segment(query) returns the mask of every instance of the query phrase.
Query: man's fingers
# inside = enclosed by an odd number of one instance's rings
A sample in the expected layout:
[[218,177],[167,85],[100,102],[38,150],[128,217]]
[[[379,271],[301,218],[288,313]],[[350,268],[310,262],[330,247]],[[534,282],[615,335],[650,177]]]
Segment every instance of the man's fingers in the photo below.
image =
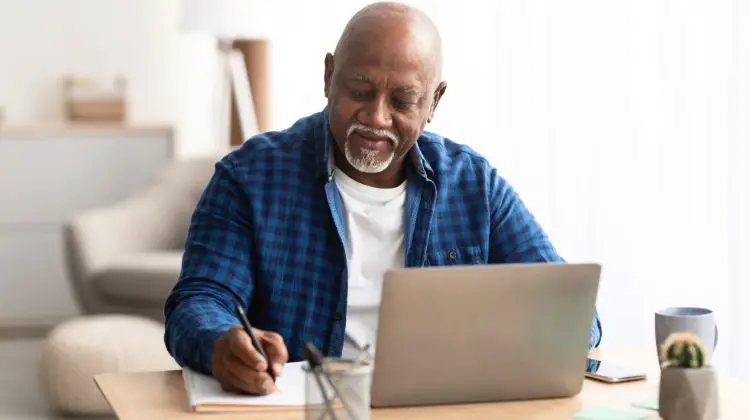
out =
[[251,338],[241,329],[238,329],[236,333],[232,335],[229,341],[230,352],[238,359],[238,361],[259,372],[266,370],[266,364],[267,362],[253,346]]
[[233,378],[228,378],[225,376],[221,382],[220,380],[220,384],[223,391],[231,393],[242,393],[243,391],[237,387],[234,383],[234,382]]
[[260,340],[266,354],[273,368],[275,375],[280,375],[283,369],[283,365],[288,361],[288,352],[282,337],[278,334],[273,332],[264,332]]
[[[213,374],[219,381],[224,391],[231,392],[245,393],[257,395],[264,395],[275,391],[275,385],[270,375],[266,372],[268,363],[253,346],[250,336],[240,326],[231,329],[217,340],[211,360]],[[282,345],[283,353],[276,350],[278,346],[273,347],[275,357],[286,357],[286,349]],[[261,341],[264,332],[259,330],[253,330]],[[269,340],[273,342],[281,342],[280,337],[270,337]]]
[[243,381],[234,375],[229,371],[224,377],[222,383],[222,390],[233,393],[244,394],[258,395],[262,395],[265,393],[258,392],[255,387]]
[[265,360],[261,354],[253,347],[251,337],[242,329],[237,327],[230,336],[229,345],[231,354],[235,356],[239,362],[258,372],[265,372],[267,369],[267,363],[271,363],[274,375],[278,376],[282,374],[283,366],[288,360],[288,352],[282,337],[278,334],[273,332],[258,330],[253,331],[257,336],[264,351],[269,360]]
[[258,372],[248,367],[236,357],[231,357],[227,364],[227,374],[230,384],[240,390],[251,394],[264,395],[274,391],[275,386],[269,375],[264,372]]

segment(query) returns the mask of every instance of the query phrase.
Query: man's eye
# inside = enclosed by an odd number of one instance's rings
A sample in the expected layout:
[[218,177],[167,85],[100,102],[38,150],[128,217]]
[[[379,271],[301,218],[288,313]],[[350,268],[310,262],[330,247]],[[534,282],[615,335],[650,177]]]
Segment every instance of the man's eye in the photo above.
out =
[[394,106],[398,108],[408,108],[414,105],[415,105],[415,103],[410,101],[406,101],[398,99],[394,99],[393,102]]
[[358,100],[365,99],[367,95],[367,93],[363,91],[355,90],[354,89],[351,93],[351,94],[353,98]]

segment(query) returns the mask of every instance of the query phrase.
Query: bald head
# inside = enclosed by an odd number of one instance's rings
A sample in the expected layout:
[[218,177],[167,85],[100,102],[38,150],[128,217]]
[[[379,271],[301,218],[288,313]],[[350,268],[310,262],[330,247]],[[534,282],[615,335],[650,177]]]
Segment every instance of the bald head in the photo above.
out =
[[426,125],[431,119],[446,86],[441,80],[442,66],[441,40],[436,27],[430,18],[420,10],[399,3],[383,2],[372,4],[357,12],[346,25],[333,53],[325,57],[324,89],[328,102],[330,128],[338,148],[336,163],[353,178],[372,186],[385,186],[397,184],[404,175],[404,157],[417,141]]
[[442,73],[442,44],[438,29],[430,17],[421,10],[397,2],[378,2],[369,5],[357,12],[349,21],[345,27],[339,39],[333,56],[344,56],[352,49],[356,50],[369,47],[376,43],[385,44],[391,50],[399,49],[420,55],[426,67],[431,65],[434,72],[434,79],[439,80]]

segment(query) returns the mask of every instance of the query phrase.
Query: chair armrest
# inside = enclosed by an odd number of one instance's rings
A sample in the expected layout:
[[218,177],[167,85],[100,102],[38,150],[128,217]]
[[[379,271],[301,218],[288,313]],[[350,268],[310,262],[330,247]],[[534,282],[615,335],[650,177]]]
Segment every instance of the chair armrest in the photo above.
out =
[[209,157],[173,162],[164,171],[150,188],[137,195],[113,205],[89,210],[77,215],[64,226],[63,232],[64,248],[69,277],[76,292],[80,306],[86,311],[95,313],[105,308],[100,291],[92,284],[99,275],[117,267],[119,262],[137,255],[168,253],[173,251],[182,252],[193,212],[199,199],[213,172],[216,157]]
[[162,305],[177,281],[181,270],[182,251],[161,251],[144,254],[131,254],[120,258],[94,277],[93,283],[97,291],[109,301],[125,305],[131,304],[148,305]]
[[190,209],[174,209],[174,200],[170,200],[171,193],[163,191],[162,185],[156,185],[144,193],[107,207],[91,209],[75,216],[64,228],[64,235],[69,264],[74,276],[80,278],[89,276],[106,268],[108,264],[124,255],[159,250],[174,249],[184,234],[186,227],[176,226],[174,212],[183,212]]

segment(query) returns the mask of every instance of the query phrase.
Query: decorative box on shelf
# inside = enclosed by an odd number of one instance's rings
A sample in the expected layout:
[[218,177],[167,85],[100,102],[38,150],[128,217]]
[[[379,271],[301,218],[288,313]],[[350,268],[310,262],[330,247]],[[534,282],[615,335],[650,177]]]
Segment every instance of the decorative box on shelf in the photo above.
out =
[[118,76],[115,80],[111,88],[105,88],[91,79],[74,77],[68,77],[64,79],[64,98],[65,114],[68,121],[72,123],[124,123],[127,117],[127,108],[126,89],[127,83],[125,78]]

